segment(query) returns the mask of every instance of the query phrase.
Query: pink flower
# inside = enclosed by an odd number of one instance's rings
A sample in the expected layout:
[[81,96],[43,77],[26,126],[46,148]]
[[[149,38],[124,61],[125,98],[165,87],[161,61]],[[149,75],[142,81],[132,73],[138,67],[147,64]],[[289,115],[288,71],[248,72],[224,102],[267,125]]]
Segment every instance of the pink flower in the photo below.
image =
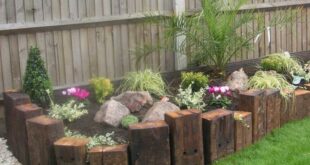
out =
[[214,89],[214,87],[209,87],[208,90],[209,93],[212,94],[215,92]]
[[[89,95],[90,94],[87,90],[79,88],[72,87],[72,88],[67,89],[67,93],[66,91],[67,95],[69,95],[75,97],[78,99],[82,100],[86,99]],[[64,92],[63,93],[64,95]]]
[[214,89],[215,94],[216,93],[220,91],[220,88],[218,87],[213,87]]

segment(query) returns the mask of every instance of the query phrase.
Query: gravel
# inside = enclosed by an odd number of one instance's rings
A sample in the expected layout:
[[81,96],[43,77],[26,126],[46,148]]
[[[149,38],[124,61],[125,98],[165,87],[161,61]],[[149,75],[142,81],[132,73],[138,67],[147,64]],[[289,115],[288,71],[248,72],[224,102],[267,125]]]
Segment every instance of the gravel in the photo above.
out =
[[2,138],[0,138],[0,165],[21,165],[8,149],[8,147],[6,143],[6,139]]

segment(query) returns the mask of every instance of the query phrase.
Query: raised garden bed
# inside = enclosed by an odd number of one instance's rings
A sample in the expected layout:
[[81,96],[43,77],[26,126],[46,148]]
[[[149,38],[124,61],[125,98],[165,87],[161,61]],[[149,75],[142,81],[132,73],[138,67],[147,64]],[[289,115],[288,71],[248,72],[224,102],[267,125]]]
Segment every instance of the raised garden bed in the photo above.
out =
[[[204,113],[193,110],[187,110],[176,112],[166,114],[165,121],[161,121],[150,123],[142,123],[133,125],[129,127],[129,149],[127,145],[117,145],[113,147],[97,147],[86,152],[86,144],[85,139],[64,138],[64,129],[62,121],[51,119],[42,114],[42,110],[34,104],[29,103],[28,97],[22,93],[10,92],[5,93],[6,116],[8,136],[10,148],[15,156],[24,164],[63,164],[85,164],[86,156],[88,153],[91,164],[105,164],[105,162],[113,162],[117,164],[176,164],[201,164],[208,163],[239,150],[257,141],[276,128],[280,126],[281,117],[285,113],[290,114],[284,122],[299,120],[310,115],[309,103],[310,95],[310,91],[300,89],[295,91],[296,97],[296,102],[288,112],[280,111],[280,113],[268,110],[273,107],[279,107],[279,101],[277,92],[263,91],[248,91],[241,94],[242,101],[238,108],[243,112],[236,112],[220,109]],[[235,121],[232,114],[245,116],[244,122]]]
[[[90,99],[86,107],[88,114],[75,121],[71,122],[53,119],[47,116],[47,110],[31,103],[28,95],[14,91],[8,91],[4,93],[5,114],[7,131],[8,143],[14,155],[24,164],[150,164],[207,164],[240,150],[262,139],[266,134],[290,121],[299,120],[310,115],[310,86],[306,84],[304,89],[299,89],[292,92],[296,99],[283,99],[279,90],[272,89],[262,90],[250,90],[242,91],[232,98],[233,104],[223,109],[216,105],[206,107],[204,112],[192,109],[165,113],[161,120],[140,123],[129,125],[129,129],[124,129],[113,123],[98,123],[94,121],[97,112],[101,105]],[[87,136],[91,136],[113,132],[117,144],[109,144],[112,146],[98,146],[89,148],[89,139],[85,137],[65,137],[65,126],[73,131],[77,131]],[[146,106],[137,112],[129,108],[130,113],[138,117],[139,121],[143,121],[151,106]],[[55,103],[63,103],[67,98],[62,94],[63,90],[55,90]],[[177,77],[170,77],[170,85],[174,87],[179,86],[179,73]],[[251,76],[254,72],[253,66],[244,68]],[[209,84],[219,85],[223,82],[216,79]],[[208,92],[211,94],[215,87],[211,87]]]

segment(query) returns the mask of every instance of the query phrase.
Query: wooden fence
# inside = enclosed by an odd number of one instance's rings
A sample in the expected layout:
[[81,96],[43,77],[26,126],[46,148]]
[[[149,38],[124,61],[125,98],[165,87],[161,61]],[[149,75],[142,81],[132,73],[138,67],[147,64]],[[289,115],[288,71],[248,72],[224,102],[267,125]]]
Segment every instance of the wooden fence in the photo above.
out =
[[[154,11],[174,12],[174,0],[0,0],[0,91],[12,88],[20,88],[25,69],[28,52],[30,47],[36,45],[40,48],[44,60],[54,86],[61,86],[87,82],[91,77],[104,76],[113,79],[121,78],[125,73],[136,69],[133,50],[146,44],[157,44],[161,42],[163,37],[162,28],[156,25],[151,25],[143,22],[145,12]],[[259,41],[254,44],[254,49],[250,51],[244,50],[240,52],[241,56],[237,60],[256,58],[272,52],[281,51],[299,51],[310,50],[310,32],[307,28],[310,24],[310,15],[309,0],[252,0],[254,5],[245,6],[249,8],[260,8],[260,11],[265,13],[265,21],[267,25],[277,6],[304,6],[303,10],[299,12],[296,21],[282,28],[271,28],[271,42],[267,45],[267,33],[263,35]],[[161,71],[173,71],[175,67],[175,58],[172,52],[162,50],[153,53],[146,60],[142,67],[148,66]],[[186,10],[198,10],[201,6],[200,0],[185,0]],[[252,30],[248,25],[239,30],[242,35]]]

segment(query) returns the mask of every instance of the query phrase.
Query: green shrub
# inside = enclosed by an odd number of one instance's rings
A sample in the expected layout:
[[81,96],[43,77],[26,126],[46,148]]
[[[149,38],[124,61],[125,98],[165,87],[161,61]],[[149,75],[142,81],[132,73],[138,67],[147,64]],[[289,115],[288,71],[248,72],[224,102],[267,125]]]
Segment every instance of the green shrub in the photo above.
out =
[[289,93],[291,92],[295,89],[294,88],[286,79],[283,75],[279,74],[274,71],[258,71],[254,76],[250,78],[249,83],[248,81],[249,88],[254,89],[265,89],[272,88],[279,89],[281,93],[281,94],[284,98],[288,98],[289,96],[288,92]]
[[105,100],[106,96],[110,95],[113,91],[114,90],[113,85],[109,79],[102,77],[98,77],[100,78],[94,78],[90,80],[90,86],[95,94],[96,101],[100,103],[103,103]]
[[194,109],[198,109],[202,111],[204,111],[204,107],[207,105],[204,102],[205,90],[206,89],[202,88],[197,92],[193,92],[192,89],[192,84],[190,84],[187,89],[182,89],[181,86],[178,90],[179,93],[177,95],[175,99],[178,104],[181,108]]
[[123,92],[128,91],[148,91],[149,93],[159,97],[166,95],[166,85],[163,79],[160,74],[161,73],[156,73],[148,69],[147,70],[128,73],[125,77],[119,88],[119,91]]
[[31,47],[28,58],[27,63],[25,74],[23,81],[23,91],[28,94],[33,102],[38,104],[42,106],[46,106],[46,104],[49,104],[49,99],[46,90],[48,90],[52,92],[52,89],[51,82],[48,76],[47,71],[44,65],[44,61],[42,59],[40,55],[40,50],[36,47]]
[[279,73],[289,75],[305,76],[305,71],[304,71],[300,61],[299,61],[295,58],[291,57],[289,54],[281,53],[276,53],[278,54],[273,54],[269,55],[263,59],[261,61],[260,65],[263,71],[264,70],[273,70]]
[[139,120],[136,116],[132,115],[128,115],[124,117],[123,117],[121,121],[121,123],[122,127],[127,128],[130,126],[128,125],[134,124],[139,122]]
[[182,72],[181,75],[181,85],[182,89],[185,89],[192,84],[192,89],[194,92],[198,92],[201,88],[205,88],[208,84],[209,82],[209,78],[201,72],[196,72],[198,73],[192,72]]
[[104,135],[96,135],[90,138],[90,140],[88,144],[87,145],[88,149],[90,149],[97,146],[106,145],[110,146],[119,144],[113,139],[114,133],[115,132],[110,132],[112,133],[107,133]]

